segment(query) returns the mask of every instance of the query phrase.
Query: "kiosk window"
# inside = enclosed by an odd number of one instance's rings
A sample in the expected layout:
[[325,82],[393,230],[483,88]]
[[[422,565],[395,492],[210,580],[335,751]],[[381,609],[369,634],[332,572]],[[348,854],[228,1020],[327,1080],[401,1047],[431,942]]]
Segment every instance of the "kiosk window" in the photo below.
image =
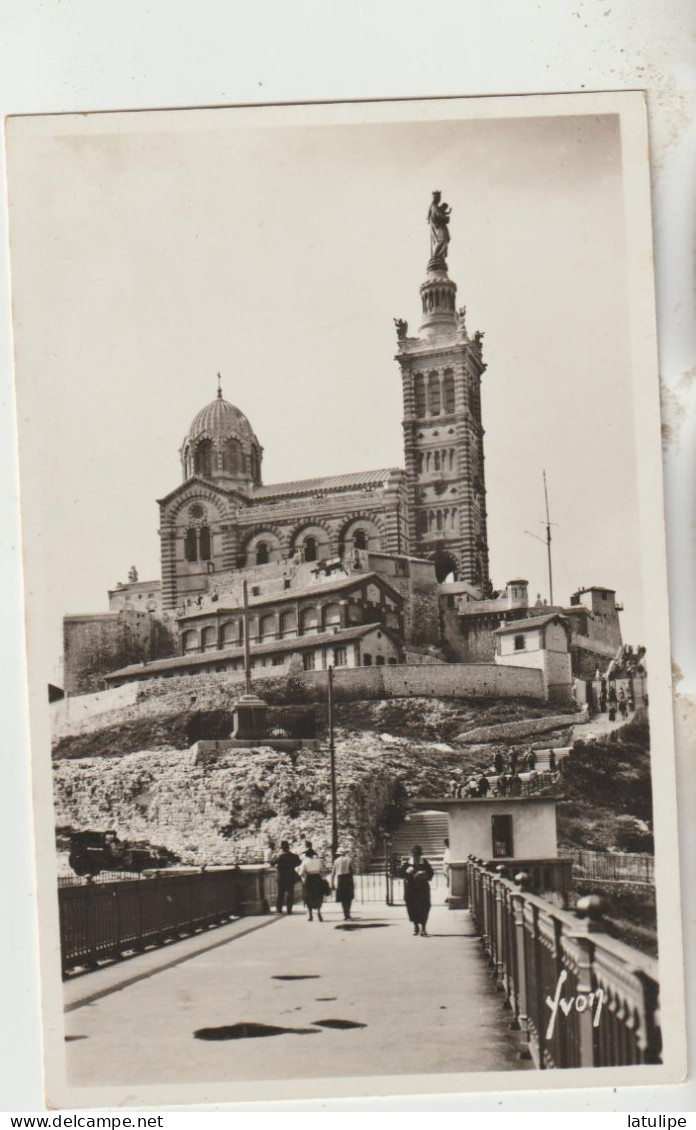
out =
[[492,829],[492,836],[493,858],[506,858],[513,857],[512,816],[508,815],[494,815],[491,817]]

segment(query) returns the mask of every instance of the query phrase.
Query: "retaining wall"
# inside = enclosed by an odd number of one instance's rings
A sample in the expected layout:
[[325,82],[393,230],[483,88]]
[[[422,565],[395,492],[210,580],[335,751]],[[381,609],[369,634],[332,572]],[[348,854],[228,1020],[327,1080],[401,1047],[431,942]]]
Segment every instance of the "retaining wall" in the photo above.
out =
[[[162,714],[230,708],[244,688],[243,673],[223,673],[187,676],[129,684],[93,695],[71,697],[52,707],[52,735],[54,743],[61,738]],[[337,701],[370,700],[413,696],[493,699],[506,698],[525,698],[543,701],[545,697],[541,670],[499,666],[492,664],[436,664],[339,668],[334,671],[334,685]],[[253,679],[253,689],[272,703],[325,702],[329,674],[324,671],[272,675],[270,668],[262,677]]]

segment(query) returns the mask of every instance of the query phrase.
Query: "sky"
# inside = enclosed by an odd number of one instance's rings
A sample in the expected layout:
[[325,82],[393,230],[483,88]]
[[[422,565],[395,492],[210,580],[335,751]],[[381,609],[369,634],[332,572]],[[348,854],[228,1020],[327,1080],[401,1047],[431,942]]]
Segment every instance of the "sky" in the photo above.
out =
[[215,396],[218,370],[225,397],[246,413],[263,447],[265,483],[403,464],[401,393],[393,317],[404,317],[416,333],[429,246],[426,216],[432,190],[439,187],[452,209],[449,267],[470,331],[485,330],[482,400],[491,576],[495,588],[511,577],[528,577],[531,596],[549,596],[545,547],[528,534],[544,537],[543,470],[547,475],[553,532],[554,597],[561,603],[580,585],[611,586],[624,604],[624,638],[638,644],[644,628],[631,374],[620,128],[618,115],[478,117],[381,121],[349,108],[340,123],[324,124],[318,106],[311,113],[225,110],[70,116],[13,120],[7,133],[11,252],[24,549],[35,566],[28,606],[44,619],[46,646],[58,659],[63,613],[106,611],[107,593],[136,564],[141,580],[160,576],[156,502],[181,481],[178,449],[195,413]]

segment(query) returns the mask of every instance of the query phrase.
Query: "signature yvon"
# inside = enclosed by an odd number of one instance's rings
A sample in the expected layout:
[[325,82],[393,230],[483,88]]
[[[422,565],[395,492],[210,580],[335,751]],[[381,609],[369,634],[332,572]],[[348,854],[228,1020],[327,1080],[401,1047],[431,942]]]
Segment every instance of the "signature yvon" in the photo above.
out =
[[580,993],[568,999],[561,995],[563,986],[568,976],[567,971],[563,969],[558,978],[554,998],[546,996],[546,1003],[551,1010],[551,1014],[546,1033],[547,1041],[552,1038],[559,1009],[566,1018],[574,1008],[576,1012],[581,1013],[589,1009],[591,1014],[594,1011],[592,1024],[598,1028],[604,1001],[604,991],[600,988],[587,994]]

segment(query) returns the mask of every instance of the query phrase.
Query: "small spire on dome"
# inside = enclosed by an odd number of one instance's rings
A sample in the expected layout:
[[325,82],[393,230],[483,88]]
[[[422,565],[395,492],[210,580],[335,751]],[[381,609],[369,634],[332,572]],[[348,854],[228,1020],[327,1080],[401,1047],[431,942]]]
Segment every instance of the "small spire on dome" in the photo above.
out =
[[222,400],[223,396],[221,386],[221,376],[219,372],[217,374],[218,387],[217,390],[217,398]]

